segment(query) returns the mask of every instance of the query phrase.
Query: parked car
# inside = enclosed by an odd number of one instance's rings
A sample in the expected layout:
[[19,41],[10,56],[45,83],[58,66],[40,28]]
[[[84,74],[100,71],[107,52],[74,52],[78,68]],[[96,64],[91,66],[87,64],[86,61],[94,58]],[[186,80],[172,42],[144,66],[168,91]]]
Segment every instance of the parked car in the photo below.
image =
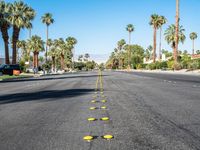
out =
[[2,72],[2,74],[13,75],[13,70],[16,70],[20,72],[21,74],[22,71],[19,65],[18,64],[14,65],[10,65],[4,64],[2,65],[0,65],[0,72]]

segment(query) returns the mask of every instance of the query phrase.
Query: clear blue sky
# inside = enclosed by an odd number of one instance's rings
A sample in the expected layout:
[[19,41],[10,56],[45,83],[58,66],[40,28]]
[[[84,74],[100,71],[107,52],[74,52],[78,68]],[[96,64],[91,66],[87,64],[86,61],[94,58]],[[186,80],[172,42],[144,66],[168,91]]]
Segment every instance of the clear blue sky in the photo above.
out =
[[[132,35],[132,43],[139,44],[145,48],[152,43],[153,37],[152,27],[148,25],[151,14],[156,13],[160,15],[164,15],[168,20],[168,24],[164,26],[164,31],[167,26],[175,22],[175,0],[56,0],[23,0],[36,10],[37,15],[33,23],[33,34],[39,34],[45,41],[45,34],[46,28],[41,22],[41,17],[44,13],[48,12],[52,13],[55,20],[55,22],[50,28],[50,38],[54,39],[61,37],[65,38],[69,36],[74,36],[78,41],[76,48],[76,54],[88,53],[97,55],[101,54],[103,58],[106,54],[108,56],[116,46],[117,41],[123,38],[127,41],[128,34],[125,29],[126,25],[130,23],[135,26],[135,31]],[[199,33],[199,38],[196,42],[196,48],[200,50],[200,20],[197,16],[200,5],[200,0],[181,0],[180,10],[181,20],[181,25],[183,25],[186,30],[186,34],[187,38],[184,45],[180,45],[180,49],[191,51],[191,41],[189,38],[189,33],[193,31]],[[21,39],[26,39],[28,36],[28,30],[21,31]],[[170,46],[167,45],[163,37],[163,48],[171,50]],[[1,55],[2,53],[2,38],[0,43]],[[6,0],[11,2],[14,0]]]

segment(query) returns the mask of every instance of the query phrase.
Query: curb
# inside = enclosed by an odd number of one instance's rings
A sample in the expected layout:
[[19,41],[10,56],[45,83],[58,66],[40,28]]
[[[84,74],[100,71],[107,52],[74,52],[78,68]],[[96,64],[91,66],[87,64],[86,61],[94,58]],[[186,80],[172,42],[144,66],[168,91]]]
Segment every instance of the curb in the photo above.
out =
[[16,81],[17,80],[31,78],[35,76],[28,76],[28,77],[14,78],[4,79],[0,79],[0,82],[12,81]]

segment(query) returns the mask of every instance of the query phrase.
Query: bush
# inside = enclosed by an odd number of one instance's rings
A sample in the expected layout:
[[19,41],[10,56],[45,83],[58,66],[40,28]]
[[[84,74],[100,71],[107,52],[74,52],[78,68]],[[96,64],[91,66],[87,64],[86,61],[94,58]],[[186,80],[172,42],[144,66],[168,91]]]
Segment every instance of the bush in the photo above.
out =
[[136,69],[142,69],[143,68],[142,64],[137,64],[136,67]]
[[188,69],[193,70],[200,68],[199,67],[199,62],[195,60],[191,62],[188,64]]
[[151,70],[155,70],[156,68],[156,64],[154,63],[150,63],[152,64],[148,64],[146,67],[146,69]]
[[174,69],[174,62],[175,61],[171,60],[167,62],[167,67],[170,69]]
[[26,68],[25,61],[24,60],[20,60],[19,62],[20,68],[23,72],[26,72]]
[[171,69],[175,70],[173,69],[177,70],[181,70],[182,68],[181,63],[173,63],[173,68]]
[[48,61],[42,65],[42,68],[45,70],[50,70],[52,65],[52,62],[50,61]]

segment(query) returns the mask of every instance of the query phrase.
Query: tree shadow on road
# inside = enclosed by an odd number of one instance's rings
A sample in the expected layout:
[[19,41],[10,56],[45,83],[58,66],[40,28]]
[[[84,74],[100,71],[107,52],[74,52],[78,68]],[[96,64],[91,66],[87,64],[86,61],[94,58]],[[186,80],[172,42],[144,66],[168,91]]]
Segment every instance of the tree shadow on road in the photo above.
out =
[[87,94],[94,91],[94,89],[69,89],[65,90],[49,90],[36,92],[28,93],[21,93],[11,94],[1,95],[0,98],[0,105],[3,104],[13,103],[22,102],[33,101],[42,100],[46,100],[48,101],[53,100],[53,101],[65,98],[69,98],[78,96]]
[[[1,81],[0,83],[8,83],[12,82],[10,83],[16,82],[20,82],[35,81],[43,81],[48,80],[46,81],[51,80],[65,79],[78,78],[96,78],[99,76],[97,75],[74,75],[68,76],[58,75],[53,77],[45,76],[35,78],[33,77],[29,78],[25,78],[19,79],[21,78],[4,81]],[[106,75],[101,75],[104,76],[108,76]]]

